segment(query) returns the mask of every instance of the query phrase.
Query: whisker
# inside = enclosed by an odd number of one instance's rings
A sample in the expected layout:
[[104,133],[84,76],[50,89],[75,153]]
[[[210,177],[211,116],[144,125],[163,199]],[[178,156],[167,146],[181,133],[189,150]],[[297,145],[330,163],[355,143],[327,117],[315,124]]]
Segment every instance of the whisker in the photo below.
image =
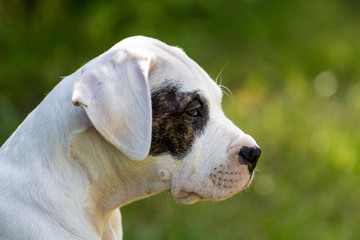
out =
[[228,63],[228,62],[224,64],[224,65],[218,74],[215,79],[216,84],[218,84],[222,92],[226,95],[227,95],[231,100],[233,95],[230,89],[222,84],[223,80],[222,78],[222,74],[225,68]]
[[219,86],[221,89],[221,91],[231,99],[232,99],[233,95],[230,89],[227,87],[223,85],[219,85]]
[[175,198],[175,203],[180,207],[185,208],[185,205],[180,202]]
[[[221,75],[225,68],[228,63],[229,62],[225,63],[224,65],[218,74],[215,80],[216,83],[220,85],[222,84],[222,80]],[[218,83],[218,79],[220,78],[220,83]]]

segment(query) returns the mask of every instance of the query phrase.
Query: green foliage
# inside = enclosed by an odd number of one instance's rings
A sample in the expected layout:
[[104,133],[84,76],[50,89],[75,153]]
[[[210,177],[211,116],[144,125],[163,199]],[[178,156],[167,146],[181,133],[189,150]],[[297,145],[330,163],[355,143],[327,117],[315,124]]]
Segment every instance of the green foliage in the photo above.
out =
[[257,140],[263,151],[253,184],[246,190],[224,202],[203,202],[188,206],[180,206],[166,193],[130,204],[122,209],[125,239],[315,239],[356,239],[360,234],[360,186],[359,143],[360,95],[360,5],[358,1],[341,1],[331,0],[299,1],[230,0],[216,1],[206,0],[194,1],[186,0],[82,1],[2,0],[0,7],[0,142],[4,142],[25,117],[60,80],[60,76],[66,76],[123,38],[139,34],[158,38],[172,45],[179,45],[215,78],[223,70],[217,81],[232,89],[232,99],[225,96],[223,105],[226,113],[241,129],[250,134]]

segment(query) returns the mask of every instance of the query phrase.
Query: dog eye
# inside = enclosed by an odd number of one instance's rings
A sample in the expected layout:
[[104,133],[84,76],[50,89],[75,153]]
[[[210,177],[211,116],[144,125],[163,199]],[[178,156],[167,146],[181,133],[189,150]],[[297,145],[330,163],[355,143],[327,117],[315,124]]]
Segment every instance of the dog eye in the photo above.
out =
[[187,115],[192,116],[200,116],[201,115],[199,111],[199,109],[190,109],[192,110],[187,110],[186,113]]
[[186,107],[185,112],[188,115],[193,117],[202,116],[201,112],[201,108],[202,106],[200,101],[199,100],[195,100],[192,102]]

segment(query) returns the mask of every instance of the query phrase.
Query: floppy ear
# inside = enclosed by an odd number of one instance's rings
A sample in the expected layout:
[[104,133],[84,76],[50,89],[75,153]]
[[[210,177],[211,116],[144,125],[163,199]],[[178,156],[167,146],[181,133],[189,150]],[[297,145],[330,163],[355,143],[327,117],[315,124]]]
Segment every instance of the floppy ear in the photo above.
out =
[[132,54],[124,50],[116,50],[107,52],[85,65],[81,73],[74,86],[72,100],[74,105],[83,107],[94,126],[106,140],[110,142],[129,158],[136,160],[142,160],[147,156],[150,150],[152,117],[150,92],[148,79],[151,62],[150,58]]

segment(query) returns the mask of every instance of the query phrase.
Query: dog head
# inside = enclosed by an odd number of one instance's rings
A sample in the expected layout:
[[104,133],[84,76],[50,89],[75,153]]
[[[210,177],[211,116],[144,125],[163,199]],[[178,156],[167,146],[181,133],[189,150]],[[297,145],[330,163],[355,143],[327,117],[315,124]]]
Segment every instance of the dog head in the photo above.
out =
[[73,97],[73,104],[83,106],[93,124],[100,134],[130,159],[141,161],[148,161],[156,163],[159,177],[168,182],[169,190],[177,200],[183,203],[192,203],[202,199],[219,200],[229,197],[246,187],[251,182],[255,167],[261,152],[254,139],[240,130],[225,116],[221,108],[222,91],[201,67],[187,56],[181,49],[169,46],[157,40],[144,37],[132,37],[122,41],[106,52],[84,66],[80,77],[74,86]]

